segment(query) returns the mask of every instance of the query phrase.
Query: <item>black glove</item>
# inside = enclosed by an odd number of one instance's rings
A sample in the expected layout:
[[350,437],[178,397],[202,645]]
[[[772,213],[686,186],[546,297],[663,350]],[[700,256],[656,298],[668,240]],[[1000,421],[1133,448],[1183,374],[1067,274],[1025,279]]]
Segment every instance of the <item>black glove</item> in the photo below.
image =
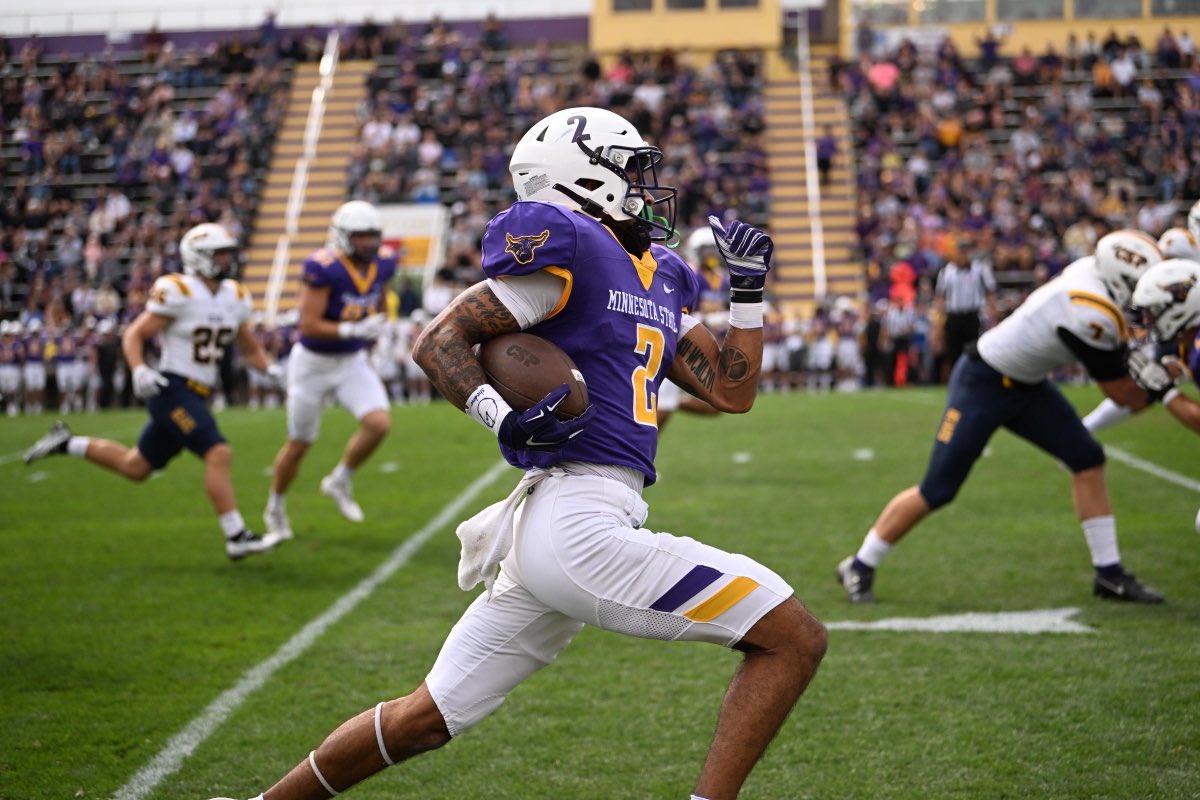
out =
[[589,405],[582,414],[572,419],[561,420],[553,413],[569,394],[569,387],[564,383],[524,412],[511,411],[502,421],[497,431],[497,437],[500,443],[510,448],[520,450],[551,451],[562,449],[572,439],[582,433],[595,414],[595,406]]

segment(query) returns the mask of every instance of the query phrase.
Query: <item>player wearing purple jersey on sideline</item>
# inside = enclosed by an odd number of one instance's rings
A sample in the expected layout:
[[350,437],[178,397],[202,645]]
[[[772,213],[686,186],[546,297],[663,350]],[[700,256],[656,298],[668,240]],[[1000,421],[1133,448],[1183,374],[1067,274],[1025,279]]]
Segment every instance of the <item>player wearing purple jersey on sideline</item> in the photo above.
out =
[[350,439],[336,468],[319,482],[322,493],[334,500],[345,519],[360,523],[365,516],[352,494],[351,479],[354,471],[372,454],[391,429],[386,389],[368,362],[366,351],[385,329],[386,288],[397,270],[397,253],[390,247],[381,245],[381,218],[376,208],[364,201],[349,201],[338,208],[332,216],[327,247],[315,252],[304,263],[299,305],[299,339],[288,356],[287,413],[288,438],[276,456],[264,521],[269,532],[285,539],[293,537],[284,499],[305,455],[318,436],[322,411],[331,398],[359,419],[359,428]]
[[[781,577],[751,559],[641,526],[648,514],[640,490],[655,479],[656,391],[667,376],[724,412],[746,412],[755,400],[761,348],[762,296],[773,244],[765,233],[733,220],[727,229],[713,218],[719,249],[734,279],[730,332],[720,342],[686,310],[683,299],[696,291],[696,274],[659,242],[674,235],[674,189],[658,185],[655,167],[662,157],[628,121],[605,109],[575,107],[542,119],[516,144],[510,165],[519,202],[490,221],[483,240],[484,281],[463,292],[430,324],[417,343],[416,359],[445,397],[495,434],[507,460],[528,470],[510,496],[458,527],[464,550],[458,577],[464,590],[482,581],[487,586],[455,625],[425,681],[406,697],[384,702],[348,720],[265,794],[266,800],[312,800],[329,797],[400,760],[442,746],[495,711],[513,688],[552,660],[586,624],[643,638],[710,642],[742,651],[745,657],[721,707],[715,736],[691,797],[732,800],[809,681],[824,653],[826,634]],[[557,343],[572,357],[587,381],[591,406],[577,419],[560,420],[552,413],[567,394],[562,386],[524,412],[511,410],[487,380],[471,348],[497,335],[523,329]]]
[[0,322],[0,399],[6,407],[6,412],[11,418],[19,413],[21,401],[20,397],[22,376],[23,346],[18,337],[22,326],[18,320]]

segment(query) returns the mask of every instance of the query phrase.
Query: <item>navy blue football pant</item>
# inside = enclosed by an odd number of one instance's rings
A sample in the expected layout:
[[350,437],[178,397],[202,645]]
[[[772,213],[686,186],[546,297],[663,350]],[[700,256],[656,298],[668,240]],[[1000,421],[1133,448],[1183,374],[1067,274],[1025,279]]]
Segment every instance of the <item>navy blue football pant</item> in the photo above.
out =
[[1003,426],[1063,462],[1074,474],[1105,463],[1104,449],[1085,428],[1075,410],[1055,385],[1046,380],[1033,384],[1021,383],[995,370],[976,355],[963,355],[956,364],[950,378],[946,408],[938,428],[926,473],[918,489],[931,509],[939,508],[953,499],[994,432]]

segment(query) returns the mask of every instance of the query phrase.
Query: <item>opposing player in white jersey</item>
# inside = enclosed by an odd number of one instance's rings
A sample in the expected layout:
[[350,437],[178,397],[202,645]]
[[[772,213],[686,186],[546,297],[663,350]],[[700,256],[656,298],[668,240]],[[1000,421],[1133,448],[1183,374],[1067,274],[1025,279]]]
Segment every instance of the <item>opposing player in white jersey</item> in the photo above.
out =
[[1200,241],[1200,200],[1197,200],[1190,209],[1187,220],[1187,230],[1195,237],[1197,241]]
[[[1193,261],[1200,261],[1200,241],[1186,228],[1174,227],[1164,232],[1157,242],[1163,259],[1185,259]],[[1101,430],[1128,418],[1134,413],[1132,409],[1119,404],[1111,398],[1106,397],[1090,412],[1082,419],[1088,431],[1094,434]],[[1154,361],[1175,356],[1176,345],[1173,341],[1167,342],[1154,341],[1144,344],[1139,348],[1147,359]]]
[[1104,472],[1105,451],[1084,427],[1072,406],[1046,375],[1078,360],[1106,394],[1120,404],[1138,409],[1161,397],[1161,392],[1138,383],[1127,362],[1128,323],[1121,309],[1127,307],[1139,275],[1162,259],[1154,239],[1134,230],[1110,233],[1098,242],[1096,255],[1075,261],[1057,278],[1033,292],[1011,316],[986,333],[957,362],[951,376],[946,404],[923,482],[898,493],[881,512],[858,551],[838,564],[835,574],[852,602],[872,602],[875,570],[897,542],[931,512],[951,502],[994,432],[1003,426],[1058,459],[1072,472],[1072,496],[1094,566],[1093,593],[1099,597],[1144,603],[1161,603],[1162,595],[1140,582],[1122,566]]
[[[253,307],[249,290],[227,276],[233,268],[238,243],[223,227],[208,222],[190,229],[181,240],[180,252],[185,274],[167,274],[154,282],[146,308],[121,337],[123,352],[132,372],[135,394],[145,400],[150,418],[133,448],[111,440],[74,436],[60,420],[25,453],[25,463],[58,453],[80,457],[139,483],[162,468],[185,447],[201,458],[205,465],[204,485],[225,537],[225,552],[232,560],[271,549],[280,540],[268,534],[262,537],[247,530],[239,512],[230,474],[232,450],[222,435],[206,403],[218,378],[218,366],[227,347],[236,342],[249,364],[279,380],[282,376],[279,366],[270,362],[247,323]],[[145,343],[157,335],[162,339],[162,357],[158,370],[144,362]]]

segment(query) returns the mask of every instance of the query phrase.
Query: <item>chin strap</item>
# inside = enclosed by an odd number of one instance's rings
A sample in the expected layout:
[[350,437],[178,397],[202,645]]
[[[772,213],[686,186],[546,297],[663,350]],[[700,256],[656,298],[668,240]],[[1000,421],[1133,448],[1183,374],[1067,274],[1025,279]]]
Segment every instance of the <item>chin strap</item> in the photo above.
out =
[[560,183],[555,183],[552,188],[562,193],[580,205],[581,210],[585,213],[595,218],[604,222],[611,222],[611,218],[606,220],[607,215],[601,205],[589,198],[585,198],[566,186]]

